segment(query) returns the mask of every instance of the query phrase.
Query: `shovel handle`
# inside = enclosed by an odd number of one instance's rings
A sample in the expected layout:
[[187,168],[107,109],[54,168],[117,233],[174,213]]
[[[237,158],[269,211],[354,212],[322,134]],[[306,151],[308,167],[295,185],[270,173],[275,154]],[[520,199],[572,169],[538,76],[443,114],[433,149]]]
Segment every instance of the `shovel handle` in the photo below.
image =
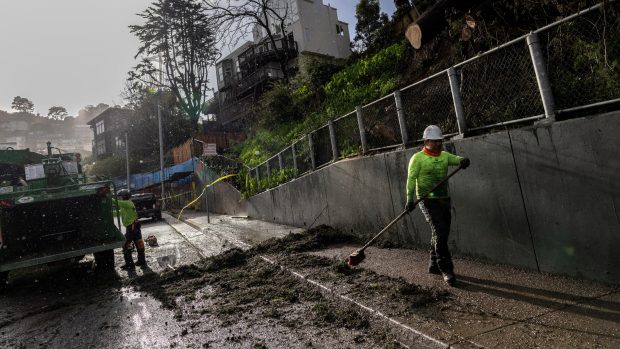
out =
[[357,251],[362,251],[366,249],[369,246],[386,231],[394,224],[399,220],[405,215],[409,212],[405,210],[401,213],[384,228],[360,249]]
[[[361,248],[357,251],[363,251],[369,246],[394,224],[398,221],[405,215],[409,212],[406,209],[401,213],[384,228],[376,235]],[[414,207],[421,201],[427,198],[429,194],[435,190],[450,178],[463,168],[459,166],[459,167],[454,170],[439,182],[425,194],[420,198],[413,203]]]

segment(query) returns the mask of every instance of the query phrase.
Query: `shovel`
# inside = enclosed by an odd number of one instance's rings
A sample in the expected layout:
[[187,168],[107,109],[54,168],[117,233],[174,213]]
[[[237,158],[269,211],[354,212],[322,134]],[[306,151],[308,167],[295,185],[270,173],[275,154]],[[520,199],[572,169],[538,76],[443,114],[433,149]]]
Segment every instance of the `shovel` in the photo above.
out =
[[[355,251],[346,259],[346,263],[351,266],[355,266],[362,262],[365,258],[364,250],[371,245],[385,232],[394,224],[409,212],[405,210],[400,214],[384,228],[361,248]],[[438,183],[423,196],[414,202],[413,205],[415,207],[421,201],[427,198],[429,194],[435,190],[460,170],[463,168],[459,166],[458,168],[453,171]]]

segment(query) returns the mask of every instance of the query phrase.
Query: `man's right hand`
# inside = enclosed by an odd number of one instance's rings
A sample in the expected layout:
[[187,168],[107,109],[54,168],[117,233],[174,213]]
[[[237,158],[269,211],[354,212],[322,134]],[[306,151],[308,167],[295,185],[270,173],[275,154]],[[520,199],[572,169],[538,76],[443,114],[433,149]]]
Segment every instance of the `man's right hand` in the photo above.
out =
[[415,204],[412,202],[407,202],[405,208],[406,211],[408,212],[412,212],[415,208]]

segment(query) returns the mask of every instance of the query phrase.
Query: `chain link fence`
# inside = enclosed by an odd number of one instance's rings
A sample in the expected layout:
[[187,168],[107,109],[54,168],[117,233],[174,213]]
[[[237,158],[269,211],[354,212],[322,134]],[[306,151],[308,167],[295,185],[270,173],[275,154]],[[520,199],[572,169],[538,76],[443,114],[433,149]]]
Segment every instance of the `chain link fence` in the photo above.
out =
[[313,150],[315,158],[315,166],[319,167],[329,163],[333,160],[333,155],[330,136],[329,130],[328,126],[324,126],[312,132]]
[[444,134],[458,134],[458,128],[448,76],[444,71],[432,77],[415,84],[408,86],[401,90],[401,95],[402,105],[405,116],[406,128],[410,141],[421,140],[423,131],[428,125],[434,124],[439,126],[443,130]]
[[456,67],[457,78],[459,82],[466,124],[468,128],[476,128],[527,117],[544,114],[536,77],[526,40],[522,40]]
[[351,156],[357,155],[362,153],[362,146],[357,118],[357,114],[355,111],[333,121],[337,145],[337,149],[339,154],[339,158],[345,158]]
[[269,176],[269,170],[268,172],[267,162],[265,162],[263,163],[257,167],[258,171],[258,178],[261,182],[262,181],[268,180]]
[[282,166],[283,170],[290,171],[295,171],[295,162],[293,156],[292,146],[290,146],[286,148],[281,152],[282,162]]
[[297,174],[299,175],[304,174],[312,170],[312,166],[310,149],[308,139],[304,137],[304,138],[294,143],[297,163]]
[[269,170],[270,184],[274,182],[274,178],[277,174],[280,169],[280,165],[278,156],[274,156],[267,161]]
[[402,138],[400,130],[396,105],[393,95],[387,95],[387,96],[373,102],[362,107],[362,114],[367,141],[369,150],[376,150],[387,147],[402,144]]
[[620,98],[620,6],[617,2],[585,14],[576,17],[538,33],[547,66],[556,106],[560,110]]
[[[620,99],[620,5],[617,1],[612,3],[602,3],[479,55],[403,88],[400,92],[404,126],[409,144],[419,141],[426,126],[433,124],[440,126],[446,137],[459,134],[460,130],[484,129],[512,123],[536,120],[546,116],[542,101],[555,101],[555,111],[595,104],[617,103]],[[364,128],[361,134],[356,110],[334,120],[333,125],[339,159],[355,154],[392,148],[404,145],[397,108],[396,93],[383,97],[360,108]],[[334,160],[329,127],[326,125],[312,132],[312,148],[307,136],[294,143],[297,172],[294,167],[292,146],[282,152],[282,172],[276,156],[268,161],[272,170],[280,171],[277,178],[271,181],[273,186],[327,164]],[[541,79],[549,77],[552,93],[542,95],[534,66],[543,69]],[[267,162],[257,167],[261,181],[267,178]],[[531,40],[537,35],[540,49],[528,42],[528,35]],[[454,74],[452,79],[457,93],[453,94],[449,74]],[[456,114],[464,116],[460,122]]]

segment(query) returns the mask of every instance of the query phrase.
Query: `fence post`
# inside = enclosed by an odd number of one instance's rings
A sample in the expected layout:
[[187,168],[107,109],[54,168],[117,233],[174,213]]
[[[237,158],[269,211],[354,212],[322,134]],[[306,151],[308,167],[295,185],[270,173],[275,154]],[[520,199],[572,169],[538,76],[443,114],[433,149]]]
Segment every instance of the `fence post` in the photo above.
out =
[[555,121],[555,103],[553,93],[545,63],[544,56],[540,47],[538,33],[531,33],[527,35],[526,40],[529,50],[541,97],[546,118],[551,121]]
[[296,176],[297,174],[297,170],[298,170],[297,166],[296,149],[295,144],[294,142],[291,146],[292,155],[293,161],[293,166],[295,174]]
[[358,126],[359,127],[360,139],[362,147],[362,153],[365,154],[368,152],[368,147],[366,137],[365,128],[363,118],[362,110],[361,106],[356,106],[356,111]]
[[458,81],[454,67],[450,67],[447,71],[449,79],[450,86],[453,99],[454,106],[460,137],[464,136],[467,131],[467,125],[465,119],[465,115],[462,102],[462,98],[460,93],[460,89]]
[[260,181],[259,166],[255,167],[255,170],[257,182],[261,182]]
[[281,171],[283,168],[283,162],[282,155],[283,154],[279,153],[276,155],[278,156],[278,160],[279,170]]
[[330,120],[328,122],[328,126],[332,151],[333,161],[338,161],[339,158],[338,149],[336,141],[336,136],[333,122],[334,121]]
[[205,205],[207,216],[207,223],[210,223],[210,216],[209,207],[208,192],[208,188],[206,188],[205,191]]
[[404,108],[403,110],[401,91],[399,90],[394,91],[394,96],[396,107],[398,119],[399,122],[403,147],[408,143],[408,135],[406,126]]
[[312,133],[309,133],[307,137],[308,137],[309,146],[311,162],[311,169],[314,170],[316,169],[316,164],[314,150],[313,144],[313,140]]
[[269,183],[271,180],[271,170],[269,162],[269,158],[265,163],[267,170],[267,177]]

